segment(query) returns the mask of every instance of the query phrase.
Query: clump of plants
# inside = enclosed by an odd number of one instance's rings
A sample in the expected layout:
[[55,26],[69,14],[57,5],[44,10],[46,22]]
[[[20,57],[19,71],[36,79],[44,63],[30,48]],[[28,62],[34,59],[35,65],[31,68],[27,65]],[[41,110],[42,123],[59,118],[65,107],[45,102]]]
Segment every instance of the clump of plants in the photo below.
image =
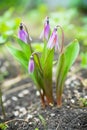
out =
[[3,123],[0,123],[0,130],[6,130],[8,128],[7,124]]
[[80,98],[79,101],[79,105],[82,107],[87,107],[87,99],[85,98]]
[[[44,27],[42,32],[40,36],[41,39],[43,39],[43,42],[44,46],[42,52],[36,51],[33,48],[32,40],[28,32],[28,30],[24,23],[20,23],[18,34],[18,37],[15,37],[15,38],[20,46],[20,48],[14,47],[13,45],[9,45],[8,48],[12,55],[22,64],[29,74],[29,76],[32,80],[36,86],[39,92],[43,107],[44,107],[47,105],[52,105],[54,104],[53,89],[53,82],[52,80],[54,63],[56,66],[56,72],[55,76],[56,82],[56,102],[58,107],[61,107],[62,103],[62,96],[64,85],[65,80],[68,72],[70,68],[76,59],[78,55],[79,51],[79,44],[77,40],[76,39],[66,46],[64,46],[64,33],[63,28],[59,25],[55,26],[53,30],[51,32],[51,27],[49,17],[46,17],[44,23]],[[56,60],[54,60],[55,50],[58,55],[58,59]],[[60,38],[59,33],[59,29],[61,32],[61,40],[59,41]],[[42,43],[37,43],[40,44]]]

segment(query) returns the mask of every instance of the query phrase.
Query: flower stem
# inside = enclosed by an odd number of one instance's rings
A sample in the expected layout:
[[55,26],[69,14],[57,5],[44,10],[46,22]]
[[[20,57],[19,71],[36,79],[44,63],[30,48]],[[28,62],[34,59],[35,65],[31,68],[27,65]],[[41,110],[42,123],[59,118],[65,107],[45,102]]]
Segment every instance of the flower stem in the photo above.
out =
[[1,106],[4,119],[5,119],[6,116],[4,106],[3,107],[2,95],[1,86],[0,88],[0,102]]
[[60,28],[62,33],[62,40],[60,52],[61,54],[63,52],[64,44],[64,33],[63,28],[59,25],[57,25],[57,28]]
[[41,72],[43,72],[40,61],[39,57],[37,52],[33,52],[32,55],[32,56],[36,55],[40,68]]

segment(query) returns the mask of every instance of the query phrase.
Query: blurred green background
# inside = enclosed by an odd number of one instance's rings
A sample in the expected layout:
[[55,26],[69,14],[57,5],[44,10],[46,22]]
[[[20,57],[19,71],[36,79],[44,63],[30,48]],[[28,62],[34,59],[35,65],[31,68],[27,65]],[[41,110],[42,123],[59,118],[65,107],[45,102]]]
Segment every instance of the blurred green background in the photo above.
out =
[[[72,40],[76,38],[78,39],[81,47],[80,54],[81,63],[80,64],[82,68],[87,68],[87,0],[60,0],[35,0],[0,0],[0,67],[4,66],[4,62],[1,62],[5,60],[9,61],[9,57],[11,58],[13,57],[10,57],[8,52],[6,49],[5,45],[9,43],[12,44],[17,44],[14,42],[13,35],[17,35],[19,25],[22,20],[26,25],[28,28],[30,34],[33,39],[33,43],[34,42],[39,40],[39,37],[43,27],[43,22],[44,18],[48,15],[50,18],[50,23],[52,28],[53,28],[58,24],[59,24],[63,27],[65,35],[65,44],[67,44]],[[1,69],[0,72],[0,77],[1,81],[9,75],[9,70],[4,67],[4,69]],[[10,62],[14,61],[12,59],[9,63],[9,64],[15,66]],[[5,66],[7,65],[8,64],[7,61]]]

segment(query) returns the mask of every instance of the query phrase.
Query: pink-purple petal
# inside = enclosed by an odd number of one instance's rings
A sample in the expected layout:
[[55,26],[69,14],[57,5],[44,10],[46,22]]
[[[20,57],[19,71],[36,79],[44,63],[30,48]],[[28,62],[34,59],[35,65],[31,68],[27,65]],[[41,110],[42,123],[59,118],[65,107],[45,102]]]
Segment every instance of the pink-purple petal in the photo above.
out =
[[28,69],[28,72],[31,73],[34,71],[34,62],[33,58],[30,58]]
[[47,41],[48,40],[50,33],[50,28],[49,24],[47,24],[44,29],[44,37]]
[[18,35],[19,39],[20,39],[26,43],[27,43],[27,39],[28,35],[23,29],[21,30],[19,30]]
[[54,46],[53,42],[55,37],[55,32],[53,32],[49,39],[47,46],[49,49],[52,49]]
[[55,47],[55,50],[59,49],[58,38],[57,30],[58,29],[54,28],[52,35],[51,35],[47,45],[48,48],[51,49],[54,47]]
[[45,19],[44,26],[44,28],[41,33],[40,38],[40,39],[44,39],[48,40],[48,39],[50,35],[50,29],[49,20],[47,16]]

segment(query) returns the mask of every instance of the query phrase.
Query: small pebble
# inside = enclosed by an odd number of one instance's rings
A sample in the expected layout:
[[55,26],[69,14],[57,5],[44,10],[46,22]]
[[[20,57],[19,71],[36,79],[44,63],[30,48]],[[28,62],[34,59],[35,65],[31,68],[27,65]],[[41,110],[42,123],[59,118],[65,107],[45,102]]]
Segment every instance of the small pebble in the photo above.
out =
[[32,125],[33,123],[34,122],[29,122],[29,125]]
[[25,95],[29,94],[29,92],[27,89],[23,90],[22,94],[23,93]]
[[36,91],[36,96],[40,96],[40,95],[39,91]]
[[69,80],[68,78],[65,83],[67,85],[69,85],[71,82],[70,78]]
[[80,123],[78,121],[78,126],[80,126]]
[[11,104],[11,100],[7,100],[4,104],[4,106],[7,106]]
[[37,111],[32,112],[35,114],[37,114]]
[[25,96],[24,95],[23,93],[19,93],[18,96],[19,97],[21,98]]
[[27,119],[30,119],[34,117],[30,114],[28,114]]
[[70,86],[73,87],[75,86],[74,83],[71,83]]
[[67,108],[70,108],[70,106],[67,106]]
[[50,114],[52,118],[53,117],[56,115],[53,113]]
[[75,103],[75,100],[73,99],[71,99],[71,103]]
[[14,96],[13,95],[12,100],[17,101],[18,99],[18,98]]
[[26,110],[24,107],[21,107],[20,110],[20,112],[22,112]]
[[18,111],[14,111],[13,113],[16,117],[17,115],[18,117],[19,113]]
[[25,115],[27,112],[25,108],[23,107],[18,110],[21,112],[21,115]]

